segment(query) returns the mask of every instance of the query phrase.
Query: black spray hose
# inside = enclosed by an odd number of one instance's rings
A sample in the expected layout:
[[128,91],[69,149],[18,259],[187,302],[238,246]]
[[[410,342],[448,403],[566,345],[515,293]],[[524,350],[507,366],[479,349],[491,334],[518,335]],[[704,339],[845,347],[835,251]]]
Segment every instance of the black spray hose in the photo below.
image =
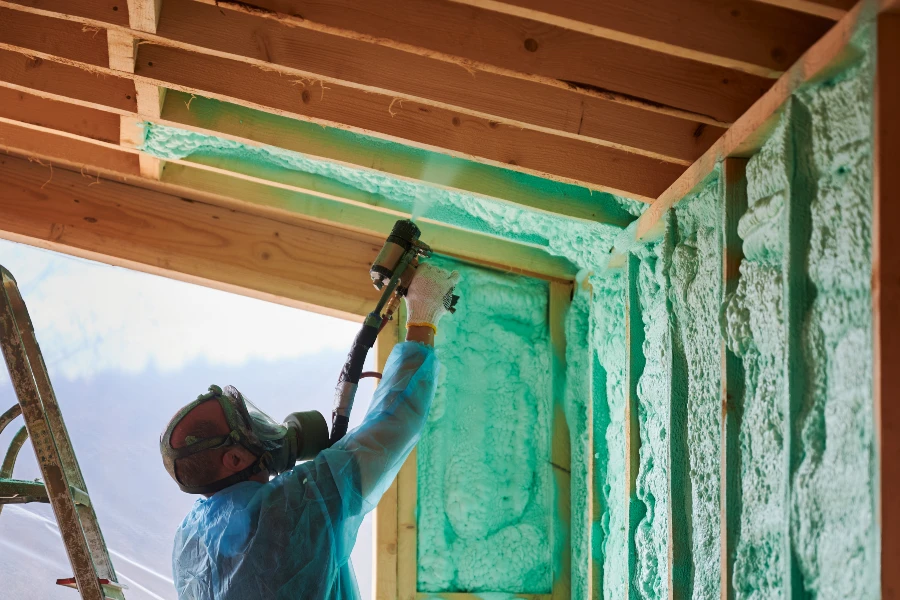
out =
[[354,341],[340,375],[335,394],[335,402],[332,417],[332,426],[329,443],[329,447],[344,437],[348,430],[349,418],[356,392],[368,352],[373,347],[377,337],[386,322],[378,313],[374,312],[368,315]]

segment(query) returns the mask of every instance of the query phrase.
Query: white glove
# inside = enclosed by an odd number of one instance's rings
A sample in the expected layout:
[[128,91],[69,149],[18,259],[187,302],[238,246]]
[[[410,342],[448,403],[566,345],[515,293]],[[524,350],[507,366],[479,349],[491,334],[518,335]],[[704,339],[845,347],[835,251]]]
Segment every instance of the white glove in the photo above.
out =
[[437,325],[441,317],[448,312],[452,302],[452,293],[460,278],[459,274],[456,270],[451,273],[428,263],[424,263],[418,267],[415,276],[411,283],[406,297],[407,311],[407,326],[427,326],[436,331]]

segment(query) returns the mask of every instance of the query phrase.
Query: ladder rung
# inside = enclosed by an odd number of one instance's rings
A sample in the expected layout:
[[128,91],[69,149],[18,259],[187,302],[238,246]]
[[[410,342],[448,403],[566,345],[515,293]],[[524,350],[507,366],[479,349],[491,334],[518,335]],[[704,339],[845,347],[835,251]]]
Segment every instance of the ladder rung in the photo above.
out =
[[[99,582],[103,590],[107,600],[114,600],[125,597],[121,593],[129,586],[100,577]],[[77,590],[78,589],[75,576],[68,578],[61,578],[56,580],[56,584],[65,587]]]
[[[35,502],[49,503],[49,496],[47,490],[43,483],[33,481],[9,479],[0,479],[0,504],[17,504]],[[84,506],[90,506],[90,499],[87,493],[74,486],[69,487],[76,504]]]

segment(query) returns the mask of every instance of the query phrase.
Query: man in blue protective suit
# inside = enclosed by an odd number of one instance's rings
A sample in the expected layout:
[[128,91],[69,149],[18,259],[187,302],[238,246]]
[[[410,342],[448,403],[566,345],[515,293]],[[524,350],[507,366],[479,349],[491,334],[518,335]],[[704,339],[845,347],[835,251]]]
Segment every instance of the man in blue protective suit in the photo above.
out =
[[363,516],[373,509],[419,438],[435,392],[438,369],[433,343],[439,320],[446,311],[444,302],[460,277],[425,263],[419,267],[406,298],[408,312],[407,341],[394,347],[363,423],[329,449],[324,418],[316,412],[295,413],[278,425],[232,388],[211,387],[209,392],[177,412],[160,438],[161,450],[167,470],[184,492],[202,494],[176,533],[173,555],[174,580],[180,600],[319,599],[357,599],[359,594],[349,557]]

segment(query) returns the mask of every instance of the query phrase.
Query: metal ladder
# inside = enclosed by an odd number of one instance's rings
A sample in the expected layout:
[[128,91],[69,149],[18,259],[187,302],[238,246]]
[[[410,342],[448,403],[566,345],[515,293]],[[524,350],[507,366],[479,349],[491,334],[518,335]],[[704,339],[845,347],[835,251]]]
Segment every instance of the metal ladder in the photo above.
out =
[[[94,510],[56,399],[25,303],[11,273],[0,265],[2,288],[0,292],[0,346],[19,402],[0,416],[0,432],[21,413],[26,424],[14,436],[0,469],[0,509],[6,504],[36,502],[49,502],[53,509],[75,578],[57,580],[58,584],[77,588],[84,600],[124,600],[123,586],[119,584]],[[18,452],[29,436],[32,441],[44,482],[15,480],[11,478]]]

